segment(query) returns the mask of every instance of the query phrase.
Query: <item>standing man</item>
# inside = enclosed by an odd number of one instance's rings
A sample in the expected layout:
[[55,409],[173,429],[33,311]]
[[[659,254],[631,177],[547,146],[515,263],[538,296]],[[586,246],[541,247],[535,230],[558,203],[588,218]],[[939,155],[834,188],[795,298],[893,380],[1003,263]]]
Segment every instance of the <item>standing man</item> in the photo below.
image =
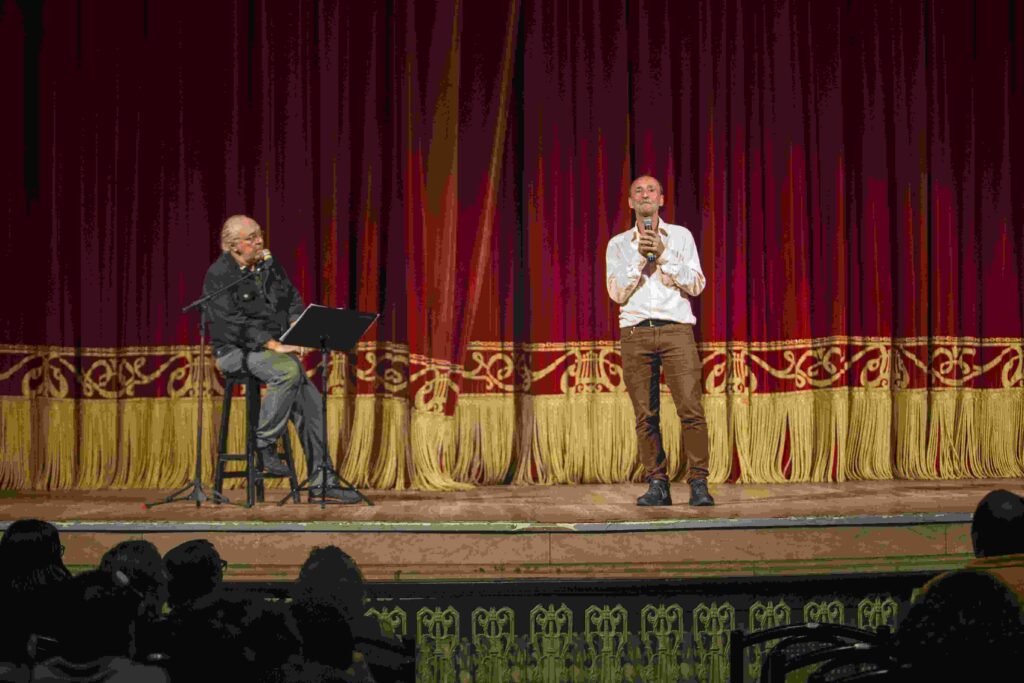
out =
[[262,229],[251,217],[236,215],[226,219],[221,231],[222,254],[207,270],[203,292],[208,295],[237,280],[248,272],[256,271],[253,277],[229,289],[210,302],[211,338],[217,365],[224,372],[235,372],[245,368],[268,387],[262,402],[256,436],[257,452],[265,472],[277,476],[288,475],[288,469],[277,454],[277,441],[287,428],[288,418],[294,422],[307,462],[310,486],[318,488],[326,483],[326,496],[347,503],[357,503],[361,499],[355,491],[340,488],[334,468],[320,469],[324,450],[321,395],[306,375],[299,358],[307,349],[276,341],[305,309],[301,297],[279,263],[269,259],[269,252],[264,251]]
[[635,413],[638,451],[650,489],[636,501],[639,506],[672,505],[671,496],[664,463],[666,458],[659,426],[660,395],[659,376],[662,368],[681,423],[686,464],[686,478],[691,490],[689,504],[693,506],[715,505],[707,487],[709,444],[706,422],[701,400],[702,369],[693,333],[696,321],[689,298],[699,295],[706,285],[693,236],[686,228],[662,221],[658,213],[665,200],[660,182],[651,176],[641,176],[631,183],[628,202],[636,217],[634,228],[612,237],[606,251],[607,289],[610,296],[620,307],[621,351],[624,381]]

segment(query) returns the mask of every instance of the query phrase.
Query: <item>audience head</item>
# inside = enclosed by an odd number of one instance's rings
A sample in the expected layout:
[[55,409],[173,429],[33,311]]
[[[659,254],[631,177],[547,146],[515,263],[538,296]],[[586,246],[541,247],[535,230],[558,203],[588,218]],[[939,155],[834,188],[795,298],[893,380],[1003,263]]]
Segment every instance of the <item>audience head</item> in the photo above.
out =
[[325,596],[335,596],[340,598],[349,619],[362,619],[364,609],[363,602],[365,588],[362,574],[355,562],[349,555],[336,546],[317,547],[312,551],[300,570],[299,577],[295,585],[295,595],[301,594],[310,595],[316,593]]
[[0,607],[4,612],[4,618],[0,618],[0,661],[23,662],[29,657],[29,643],[33,634],[51,636],[62,617],[60,588],[70,582],[71,576],[62,559],[62,548],[57,530],[51,523],[33,519],[13,521],[0,537]]
[[208,540],[200,539],[183,543],[170,550],[163,558],[169,576],[168,589],[168,605],[174,609],[192,602],[210,593],[222,582],[225,564],[214,546]]
[[68,580],[71,576],[62,559],[63,550],[56,527],[47,522],[34,519],[12,521],[0,539],[0,591],[23,593]]
[[971,534],[974,552],[977,557],[987,557],[1020,553],[1024,553],[1024,498],[1005,490],[999,489],[989,493],[979,502],[972,519]]
[[168,573],[159,552],[151,542],[140,540],[119,542],[101,558],[99,569],[113,577],[118,570],[127,578],[130,587],[144,596],[144,613],[153,619],[159,616],[167,599]]

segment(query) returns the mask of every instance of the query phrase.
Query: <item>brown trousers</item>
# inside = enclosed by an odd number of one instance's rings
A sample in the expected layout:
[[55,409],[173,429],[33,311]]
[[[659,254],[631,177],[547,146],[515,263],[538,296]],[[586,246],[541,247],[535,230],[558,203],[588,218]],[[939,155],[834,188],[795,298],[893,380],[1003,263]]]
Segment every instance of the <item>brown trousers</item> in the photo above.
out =
[[706,421],[701,400],[702,369],[691,324],[674,323],[660,327],[640,326],[621,328],[621,349],[624,381],[634,409],[639,458],[646,471],[645,480],[666,479],[665,456],[659,422],[660,408],[659,376],[664,369],[665,380],[673,398],[681,425],[687,482],[708,476],[709,444]]

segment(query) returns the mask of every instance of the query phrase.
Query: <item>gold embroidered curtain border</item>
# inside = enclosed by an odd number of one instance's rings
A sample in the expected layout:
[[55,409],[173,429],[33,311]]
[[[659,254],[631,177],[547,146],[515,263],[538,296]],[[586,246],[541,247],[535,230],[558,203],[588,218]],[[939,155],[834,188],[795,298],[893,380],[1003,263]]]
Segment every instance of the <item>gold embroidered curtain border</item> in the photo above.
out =
[[[831,337],[773,342],[700,343],[707,395],[747,395],[845,387],[883,389],[1007,389],[1024,387],[1024,340],[1017,338],[901,338]],[[329,365],[329,394],[370,394],[408,398],[418,410],[454,415],[459,396],[528,393],[535,395],[566,395],[623,391],[618,344],[613,341],[528,343],[470,342],[463,365],[410,353],[406,345],[365,341],[348,357],[355,361],[350,373],[345,355],[334,354]],[[103,399],[193,396],[196,390],[198,348],[191,346],[84,348],[0,345],[0,396]],[[223,393],[221,378],[208,362],[207,386],[215,396]],[[313,374],[314,353],[307,362]]]

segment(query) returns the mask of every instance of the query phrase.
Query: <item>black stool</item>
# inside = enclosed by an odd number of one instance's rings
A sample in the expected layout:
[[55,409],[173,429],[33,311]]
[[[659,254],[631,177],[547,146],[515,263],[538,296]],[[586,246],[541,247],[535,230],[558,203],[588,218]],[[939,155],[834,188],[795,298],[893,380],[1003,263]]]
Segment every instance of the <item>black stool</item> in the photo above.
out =
[[[282,436],[284,459],[290,472],[286,475],[273,475],[260,472],[261,463],[255,462],[259,457],[256,448],[256,428],[259,422],[262,383],[257,377],[247,372],[224,373],[225,381],[214,488],[217,492],[222,493],[224,479],[233,478],[246,478],[246,493],[247,507],[251,507],[255,502],[264,502],[264,479],[289,477],[293,501],[297,504],[300,500],[291,444],[287,429]],[[245,386],[246,408],[246,452],[242,454],[227,453],[228,431],[233,391],[236,385]],[[244,468],[236,471],[227,471],[228,462],[244,462]]]

